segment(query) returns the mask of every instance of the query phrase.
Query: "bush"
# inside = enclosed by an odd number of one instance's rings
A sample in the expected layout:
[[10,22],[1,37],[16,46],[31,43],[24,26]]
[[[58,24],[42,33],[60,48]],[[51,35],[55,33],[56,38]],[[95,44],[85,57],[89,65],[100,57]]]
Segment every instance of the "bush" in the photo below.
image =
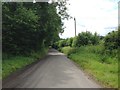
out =
[[72,47],[77,47],[78,45],[78,37],[77,36],[73,38]]
[[66,46],[68,46],[72,47],[73,38],[68,38],[66,41]]
[[76,49],[72,47],[69,46],[61,48],[61,51],[67,55],[68,56],[76,51]]
[[97,36],[99,35],[95,32],[93,36],[92,34],[91,41],[93,45],[95,45],[99,44],[100,40],[100,36]]
[[58,46],[58,47],[62,47],[66,46],[66,41],[64,40],[60,40]]
[[73,39],[73,43],[72,46],[74,47],[78,47],[86,45],[92,45],[90,44],[94,45],[97,45],[99,43],[100,39],[98,35],[97,34],[96,32],[94,35],[91,33],[87,31],[85,32],[79,33],[78,36]]
[[110,54],[111,55],[117,55],[117,50],[119,46],[118,43],[119,45],[118,38],[119,40],[118,35],[118,31],[113,31],[109,33],[108,33],[105,38],[104,41],[105,41],[104,44],[106,52],[105,50],[105,52]]

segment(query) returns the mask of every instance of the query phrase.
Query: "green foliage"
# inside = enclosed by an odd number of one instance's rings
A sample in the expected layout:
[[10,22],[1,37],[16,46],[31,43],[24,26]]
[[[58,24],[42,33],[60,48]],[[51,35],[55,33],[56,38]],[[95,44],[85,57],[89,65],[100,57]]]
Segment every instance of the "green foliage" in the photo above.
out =
[[92,45],[96,45],[100,43],[100,39],[103,39],[96,33],[98,32],[95,32],[91,39]]
[[4,60],[3,59],[2,68],[2,78],[4,78],[8,76],[10,74],[18,69],[20,69],[20,68],[25,66],[33,62],[34,60],[34,58],[21,56],[17,56],[13,58],[12,57],[8,59]]
[[73,38],[69,38],[67,39],[66,40],[66,45],[72,47]]
[[86,31],[87,32],[83,32],[78,34],[78,44],[79,46],[84,45],[92,44],[91,40],[92,36],[92,34],[90,32]]
[[74,52],[76,51],[76,49],[69,46],[61,48],[62,49],[60,50],[68,56]]
[[99,43],[99,37],[96,32],[94,35],[91,35],[93,34],[87,31],[86,32],[82,32],[78,34],[78,35],[75,39],[74,41],[73,39],[73,46],[76,47],[77,46],[78,47],[86,45],[91,45],[89,44],[95,45]]
[[[113,31],[108,34],[109,35],[104,36],[106,37],[100,36],[96,33],[93,34],[87,31],[88,32],[84,32],[77,34],[79,35],[75,37],[70,40],[70,38],[56,42],[56,44],[57,48],[61,50],[64,53],[71,59],[74,61],[81,67],[90,74],[105,87],[113,87],[117,88],[118,86],[118,57],[119,41],[120,41],[119,37],[120,32],[120,28],[119,26],[118,31]],[[72,41],[72,45],[71,43]],[[108,69],[105,69],[106,68]]]
[[[31,10],[29,9],[28,11],[24,6],[23,8],[22,4],[16,3],[15,4],[11,3],[4,3],[3,8],[3,32],[2,30],[3,34],[3,52],[18,54],[21,52],[21,53],[25,53],[26,54],[27,52],[31,52],[32,51],[28,48],[31,48],[32,49],[34,44],[34,40],[31,38],[34,38],[35,39],[33,35],[35,34],[35,31],[34,31],[36,27],[34,28],[35,25],[38,20],[38,16]],[[5,7],[9,8],[8,9],[8,11],[4,10],[6,9]],[[33,42],[33,45],[31,45],[31,42]],[[14,11],[13,9],[16,7],[16,8]],[[33,23],[34,25],[34,26],[32,25]],[[14,7],[11,6],[13,5]]]
[[67,10],[68,11],[66,6],[68,5],[68,1],[66,0],[62,0],[64,1],[57,1],[57,7],[58,5],[57,9],[59,10],[58,13],[61,17],[63,19],[67,19],[68,21],[69,18],[73,18],[68,14]]
[[58,41],[53,44],[52,47],[56,49],[67,46],[67,39],[62,39]]
[[55,42],[52,44],[52,48],[58,49],[59,47],[58,46],[59,42]]
[[73,51],[72,52],[73,53],[70,53],[72,51],[70,51],[73,47],[63,47],[63,49],[61,49],[65,52],[63,53],[69,53],[71,54],[69,54],[68,54],[70,59],[77,63],[77,64],[94,78],[105,87],[112,87],[117,88],[118,86],[118,65],[117,58],[109,57],[109,55],[106,55],[103,62],[102,57],[103,57],[105,56],[101,54],[102,50],[103,50],[103,46],[99,45],[95,46],[91,45],[92,46],[82,46],[77,48]]
[[[38,2],[34,4],[35,3],[29,2],[3,2],[2,5],[2,45],[3,53],[2,57],[3,61],[3,77],[5,77],[9,75],[10,73],[15,71],[18,69],[30,64],[40,57],[42,57],[45,55],[45,51],[47,51],[42,49],[47,48],[48,48],[48,46],[59,40],[59,33],[62,33],[63,31],[63,23],[61,19],[66,18],[70,17],[69,16],[66,11],[66,8],[67,9],[64,3],[59,3],[59,2],[48,4],[50,3],[44,2]],[[59,10],[59,12],[63,12],[60,14],[59,15],[56,8],[60,6],[65,9]],[[64,1],[65,3],[67,2],[65,1]]]
[[[6,53],[10,53],[16,55],[21,54],[25,54],[27,55],[34,51],[36,51],[45,46],[47,47],[56,41],[59,40],[59,33],[63,32],[62,28],[63,24],[61,20],[61,17],[65,17],[67,14],[65,10],[62,10],[63,13],[65,13],[61,15],[57,14],[57,10],[56,8],[59,4],[60,3],[56,4],[54,3],[50,4],[46,2],[39,3],[39,2],[34,4],[29,2],[29,3],[24,2],[14,3],[7,2],[2,4],[2,19],[3,21],[2,26],[3,26],[2,30],[3,38],[2,36],[3,46],[3,52]],[[60,6],[65,7],[65,5],[64,4],[60,4]]]
[[91,33],[87,31],[86,32],[82,32],[78,34],[79,35],[73,38],[66,38],[68,39],[58,41],[58,44],[55,44],[59,46],[58,47],[70,46],[71,47],[78,47],[86,45],[95,45],[99,44],[100,40],[100,38],[97,34],[96,32],[94,35]]
[[72,47],[77,47],[78,45],[78,37],[75,37],[73,38]]
[[[7,57],[3,58],[2,65],[2,78],[5,78],[9,75],[17,70],[22,68],[25,67],[25,66],[30,64],[38,60],[39,60],[45,56],[48,50],[49,49],[42,48],[44,49],[42,49],[38,52],[32,52],[30,56],[26,56],[20,55],[22,56],[18,55],[14,56],[10,56],[6,54],[6,56]],[[3,56],[5,56],[4,54]]]
[[113,31],[109,33],[108,33],[105,38],[104,40],[105,42],[104,43],[105,49],[105,53],[110,54],[114,56],[118,56],[117,55],[118,52],[117,52],[119,45],[119,41],[118,43],[119,40],[118,35],[118,31]]
[[58,43],[59,41],[58,47],[62,47],[66,46],[66,41],[64,40],[59,40]]

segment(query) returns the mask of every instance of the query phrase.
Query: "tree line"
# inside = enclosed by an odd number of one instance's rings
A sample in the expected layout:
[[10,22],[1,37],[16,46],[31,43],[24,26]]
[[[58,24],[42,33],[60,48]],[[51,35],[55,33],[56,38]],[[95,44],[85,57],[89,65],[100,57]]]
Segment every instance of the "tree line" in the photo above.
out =
[[[66,3],[67,2],[54,2],[50,4],[51,3],[43,2],[36,3],[24,2],[6,2],[2,3],[2,43],[3,53],[14,54],[28,54],[35,51],[39,50],[42,48],[47,47],[59,39],[59,33],[62,33],[63,31],[63,24],[62,19],[68,18],[69,16],[66,11],[67,8],[65,7]],[[57,6],[59,10],[58,14],[57,12]],[[60,7],[62,8],[59,8]]]
[[118,55],[119,43],[120,45],[119,40],[119,36],[118,32],[120,31],[120,27],[119,26],[118,30],[117,30],[110,32],[105,36],[101,36],[96,33],[96,31],[93,35],[92,33],[88,31],[79,33],[78,36],[65,39],[62,39],[58,41],[53,44],[53,48],[59,49],[59,50],[63,47],[69,46],[72,47],[76,47],[74,48],[78,47],[90,45],[100,45],[100,44],[104,47],[102,52],[101,53],[105,55],[106,54],[117,57]]

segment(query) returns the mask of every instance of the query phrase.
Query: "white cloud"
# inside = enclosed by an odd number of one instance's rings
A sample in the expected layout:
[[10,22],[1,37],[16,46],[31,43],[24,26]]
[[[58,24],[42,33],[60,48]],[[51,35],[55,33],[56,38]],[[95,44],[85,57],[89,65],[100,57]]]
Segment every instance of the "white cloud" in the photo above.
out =
[[[100,35],[104,35],[108,33],[109,31],[110,30],[104,31],[107,30],[103,28],[110,27],[116,27],[118,24],[118,0],[113,0],[115,1],[111,0],[79,0],[73,1],[75,0],[69,0],[70,5],[68,7],[70,15],[76,18],[77,23],[76,25],[77,29],[77,33],[82,32],[80,31],[85,31],[87,30],[93,33],[96,32],[100,34]],[[65,21],[65,24],[66,28],[64,32],[60,37],[62,38],[73,37],[74,35],[74,21],[73,19],[71,20]]]

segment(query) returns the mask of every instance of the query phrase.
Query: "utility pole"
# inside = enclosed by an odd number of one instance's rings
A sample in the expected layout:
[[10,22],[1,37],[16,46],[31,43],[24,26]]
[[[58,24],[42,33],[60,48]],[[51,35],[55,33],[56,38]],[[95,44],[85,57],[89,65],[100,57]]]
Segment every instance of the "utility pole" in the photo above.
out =
[[76,35],[76,20],[74,16],[74,20],[75,30],[75,37]]

